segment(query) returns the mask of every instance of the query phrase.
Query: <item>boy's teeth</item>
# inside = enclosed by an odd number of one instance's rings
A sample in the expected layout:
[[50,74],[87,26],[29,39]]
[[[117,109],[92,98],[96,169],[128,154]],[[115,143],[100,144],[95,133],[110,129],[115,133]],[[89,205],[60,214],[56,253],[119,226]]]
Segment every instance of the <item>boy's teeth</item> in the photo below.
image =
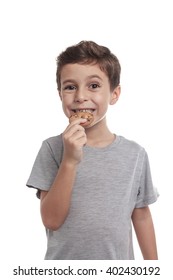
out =
[[73,110],[76,112],[87,112],[91,113],[95,110],[91,109],[81,109],[83,110],[79,109]]

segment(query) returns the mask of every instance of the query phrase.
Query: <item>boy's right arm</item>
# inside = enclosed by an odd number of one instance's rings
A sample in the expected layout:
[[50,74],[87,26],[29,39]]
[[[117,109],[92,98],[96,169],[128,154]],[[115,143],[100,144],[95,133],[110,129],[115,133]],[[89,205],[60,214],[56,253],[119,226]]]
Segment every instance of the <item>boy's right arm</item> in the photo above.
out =
[[86,121],[85,119],[77,119],[67,127],[63,134],[63,138],[64,152],[62,161],[55,179],[49,191],[41,191],[41,215],[44,226],[49,229],[53,230],[57,230],[64,222],[67,216],[70,204],[71,197],[73,185],[75,180],[77,167],[78,163],[82,160],[83,151],[83,147],[87,141],[85,129],[79,124]]

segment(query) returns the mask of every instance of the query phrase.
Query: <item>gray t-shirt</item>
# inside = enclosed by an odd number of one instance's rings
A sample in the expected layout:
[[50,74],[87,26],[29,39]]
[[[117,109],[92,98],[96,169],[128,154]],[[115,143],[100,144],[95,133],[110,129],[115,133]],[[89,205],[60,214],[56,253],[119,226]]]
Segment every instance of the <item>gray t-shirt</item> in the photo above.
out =
[[[73,188],[69,213],[64,223],[58,230],[54,231],[46,229],[48,242],[45,259],[52,260],[99,260],[103,259],[108,260],[133,260],[134,256],[132,240],[132,235],[131,216],[134,208],[144,207],[156,201],[158,195],[153,186],[151,176],[147,153],[140,145],[121,136],[117,136],[113,143],[103,148],[97,148],[86,145],[84,148],[84,154],[83,159],[78,166],[76,178]],[[35,161],[32,171],[27,183],[27,187],[32,187],[38,189],[37,196],[41,190],[48,191],[54,180],[62,159],[63,149],[62,136],[60,135],[48,139],[44,141]]]

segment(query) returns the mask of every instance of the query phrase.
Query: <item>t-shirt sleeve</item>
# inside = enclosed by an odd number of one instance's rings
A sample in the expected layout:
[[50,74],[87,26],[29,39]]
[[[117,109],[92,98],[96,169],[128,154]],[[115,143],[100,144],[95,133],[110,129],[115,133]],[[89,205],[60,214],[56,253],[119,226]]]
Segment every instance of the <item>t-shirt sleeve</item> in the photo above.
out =
[[58,165],[55,159],[49,143],[45,140],[46,141],[43,141],[42,145],[35,160],[34,164],[32,168],[31,173],[26,185],[29,187],[37,189],[37,196],[39,199],[40,195],[40,190],[48,191],[54,180],[56,176],[58,169]]
[[153,203],[156,201],[159,195],[157,190],[153,185],[151,174],[149,161],[147,153],[144,150],[144,155],[141,170],[141,172],[139,184],[137,196],[135,208],[141,208]]

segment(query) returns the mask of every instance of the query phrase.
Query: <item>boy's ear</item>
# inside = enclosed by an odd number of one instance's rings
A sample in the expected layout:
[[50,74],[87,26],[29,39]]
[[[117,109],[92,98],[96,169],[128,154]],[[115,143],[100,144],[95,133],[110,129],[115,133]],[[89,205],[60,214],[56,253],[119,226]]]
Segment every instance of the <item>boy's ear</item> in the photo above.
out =
[[120,96],[121,92],[121,87],[119,84],[113,91],[111,94],[110,105],[114,105],[118,100]]

